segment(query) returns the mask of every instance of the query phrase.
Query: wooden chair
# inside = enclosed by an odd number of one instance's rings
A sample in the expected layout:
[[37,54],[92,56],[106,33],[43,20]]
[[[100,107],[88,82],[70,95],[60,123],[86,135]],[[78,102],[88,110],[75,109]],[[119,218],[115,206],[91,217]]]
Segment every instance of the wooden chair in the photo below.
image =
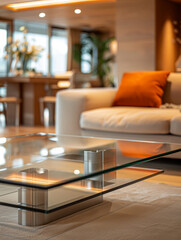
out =
[[55,123],[55,110],[56,96],[55,98],[56,93],[60,90],[63,90],[69,88],[70,86],[71,79],[73,75],[73,71],[66,71],[68,72],[57,74],[56,73],[55,78],[59,78],[63,79],[56,84],[48,84],[46,90],[46,92],[47,96],[40,98],[40,107],[41,121],[45,127],[56,124]]
[[41,121],[45,127],[47,127],[51,125],[54,125],[55,123],[55,109],[56,97],[54,96],[47,96],[40,98],[40,107]]
[[18,126],[20,125],[20,106],[21,100],[19,98],[13,97],[0,97],[0,102],[3,106],[3,110],[0,112],[4,115],[5,119],[6,126],[7,124],[7,105],[10,104],[15,104],[15,109],[16,107],[15,112],[16,112],[15,115],[16,113],[15,120],[15,125]]
[[100,87],[100,83],[99,79],[95,78],[92,77],[92,74],[88,73],[82,73],[78,71],[73,71],[73,74],[71,78],[70,77],[70,81],[71,83],[70,88],[85,88]]

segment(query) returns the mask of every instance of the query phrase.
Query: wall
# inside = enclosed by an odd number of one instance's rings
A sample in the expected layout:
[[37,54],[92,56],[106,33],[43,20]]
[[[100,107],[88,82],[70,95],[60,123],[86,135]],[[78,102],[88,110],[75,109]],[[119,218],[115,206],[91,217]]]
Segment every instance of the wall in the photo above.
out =
[[118,73],[118,81],[120,80],[123,72],[130,71],[155,70],[155,0],[117,0],[117,12],[116,35],[118,43],[117,63]]
[[159,70],[164,70],[175,71],[175,63],[177,58],[179,54],[179,49],[178,45],[175,40],[175,37],[173,25],[173,21],[176,20],[178,21],[179,17],[179,12],[180,4],[169,1],[163,0],[156,0],[156,53],[156,69]]

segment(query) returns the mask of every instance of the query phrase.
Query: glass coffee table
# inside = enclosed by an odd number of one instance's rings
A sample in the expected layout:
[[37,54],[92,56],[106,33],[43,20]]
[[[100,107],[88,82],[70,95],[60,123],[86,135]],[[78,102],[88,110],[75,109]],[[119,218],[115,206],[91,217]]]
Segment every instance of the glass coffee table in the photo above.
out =
[[157,175],[163,172],[162,170],[149,169],[140,167],[141,164],[181,151],[181,146],[179,145],[160,143],[127,141],[97,138],[91,138],[72,136],[57,136],[53,134],[38,133],[29,135],[7,138],[0,138],[0,205],[17,208],[18,216],[18,221],[19,225],[34,226],[42,225],[102,202],[104,194],[127,186]]

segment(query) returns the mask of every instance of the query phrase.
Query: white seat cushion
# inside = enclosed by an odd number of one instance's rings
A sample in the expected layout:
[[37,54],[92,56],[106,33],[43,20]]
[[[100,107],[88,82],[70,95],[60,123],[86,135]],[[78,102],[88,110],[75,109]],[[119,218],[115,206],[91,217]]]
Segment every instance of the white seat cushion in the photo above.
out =
[[122,132],[129,133],[152,134],[166,134],[170,133],[170,122],[173,117],[180,115],[180,111],[177,109],[165,109],[155,108],[133,107],[111,107],[109,108],[102,108],[94,110],[86,111],[81,114],[80,123],[81,128],[86,129],[98,130],[105,131]]
[[181,112],[180,115],[178,115],[173,118],[172,117],[171,124],[170,130],[171,134],[177,135],[181,135]]

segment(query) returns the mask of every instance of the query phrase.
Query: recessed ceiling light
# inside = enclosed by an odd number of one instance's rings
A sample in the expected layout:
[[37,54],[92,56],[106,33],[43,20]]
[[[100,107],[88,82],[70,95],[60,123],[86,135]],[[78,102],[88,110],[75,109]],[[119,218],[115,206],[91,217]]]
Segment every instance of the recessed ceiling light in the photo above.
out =
[[103,2],[116,2],[116,0],[40,0],[36,1],[32,1],[19,3],[9,4],[4,7],[12,10],[15,11],[16,11],[28,9],[31,9],[45,7],[49,7],[65,5],[76,4],[80,3]]
[[76,14],[80,14],[81,13],[81,9],[75,9],[74,12]]
[[41,12],[40,14],[39,12],[39,17],[42,18],[43,18],[47,15],[43,12]]

